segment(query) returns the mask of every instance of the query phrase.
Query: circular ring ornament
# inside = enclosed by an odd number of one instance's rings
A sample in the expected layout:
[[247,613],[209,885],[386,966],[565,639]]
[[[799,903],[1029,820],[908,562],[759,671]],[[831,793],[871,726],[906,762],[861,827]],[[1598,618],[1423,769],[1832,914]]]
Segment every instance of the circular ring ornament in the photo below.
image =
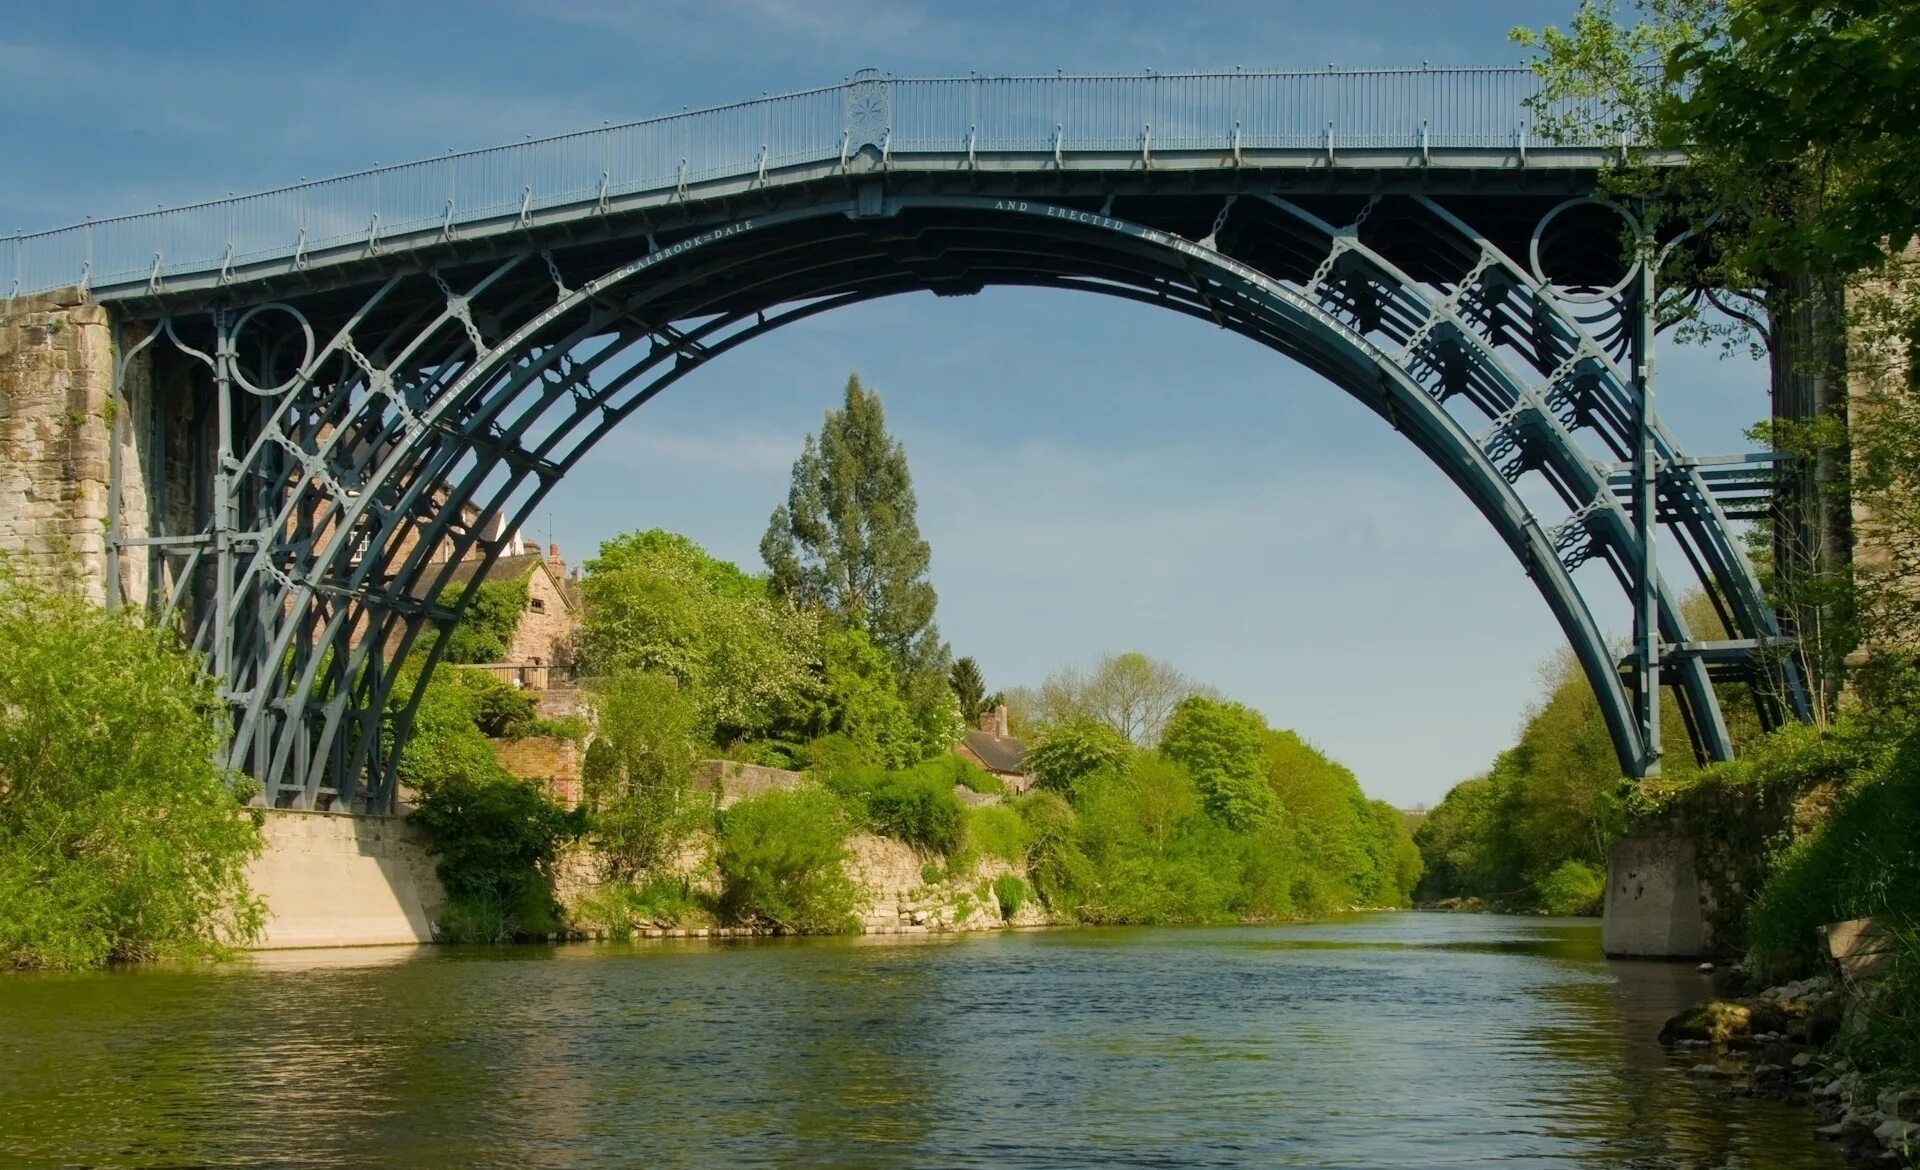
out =
[[1638,275],[1644,260],[1637,258],[1614,284],[1600,291],[1590,292],[1566,291],[1555,285],[1543,272],[1540,254],[1543,237],[1552,221],[1563,213],[1577,206],[1592,205],[1604,207],[1614,212],[1628,225],[1635,241],[1636,258],[1643,252],[1644,232],[1641,224],[1631,213],[1610,200],[1595,196],[1575,196],[1560,203],[1544,214],[1534,227],[1529,243],[1529,267],[1532,275],[1539,285],[1557,299],[1570,304],[1600,304],[1610,301],[1621,293]]
[[305,347],[304,355],[290,376],[284,382],[268,387],[257,386],[248,380],[237,360],[230,365],[231,378],[244,389],[257,396],[268,397],[279,395],[293,389],[303,381],[316,354],[316,342],[313,330],[305,315],[289,304],[272,302],[253,307],[237,319],[231,331],[234,349],[238,350],[238,341],[245,327],[258,315],[269,310],[276,310],[291,317],[299,327],[303,335]]

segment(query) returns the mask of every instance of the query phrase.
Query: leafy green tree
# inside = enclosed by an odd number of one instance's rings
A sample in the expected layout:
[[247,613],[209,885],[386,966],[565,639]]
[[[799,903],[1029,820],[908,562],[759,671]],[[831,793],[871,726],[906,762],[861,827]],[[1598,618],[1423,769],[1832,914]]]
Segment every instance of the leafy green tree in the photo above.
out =
[[859,629],[827,628],[819,638],[820,657],[812,683],[788,702],[777,727],[781,734],[800,740],[835,739],[834,762],[855,762],[893,768],[906,768],[944,745],[929,742],[902,694],[899,680],[890,659]]
[[179,644],[170,630],[143,626],[127,613],[110,613],[0,572],[0,842],[0,966],[76,968],[161,957],[217,954],[257,932],[262,911],[245,886],[244,865],[260,850],[259,819],[243,806],[252,786],[213,763],[224,746],[225,710],[198,656]]
[[712,732],[723,740],[761,738],[808,687],[812,665],[820,653],[816,621],[769,595],[765,583],[714,557],[683,536],[655,530],[628,534],[603,543],[600,556],[588,561],[581,586],[587,607],[580,638],[583,662],[594,673],[633,671],[661,673],[678,680],[694,698]]
[[976,726],[984,713],[989,710],[983,677],[975,660],[970,657],[961,657],[953,663],[948,676],[949,685],[958,701],[961,717],[970,726]]
[[1267,726],[1259,713],[1241,704],[1193,695],[1180,702],[1167,722],[1160,751],[1189,769],[1209,813],[1231,829],[1244,829],[1269,819],[1277,811],[1277,801],[1266,775],[1263,747]]
[[676,849],[694,830],[712,824],[713,794],[695,790],[693,776],[697,744],[705,737],[697,704],[669,676],[625,671],[597,681],[593,691],[598,733],[582,775],[584,793],[592,813],[592,836],[610,880],[623,881],[672,861]]
[[[477,585],[465,611],[450,633],[444,657],[450,663],[498,663],[506,659],[516,630],[529,602],[530,573],[509,579],[488,578]],[[447,593],[456,593],[465,586],[457,585],[442,591],[442,597],[448,601]]]
[[1080,783],[1088,777],[1123,767],[1134,753],[1131,743],[1111,727],[1089,718],[1056,723],[1046,733],[1044,739],[1028,751],[1023,764],[1038,786],[1071,798]]
[[904,449],[887,431],[880,397],[862,387],[857,374],[848,376],[842,410],[828,411],[818,439],[809,435],[793,468],[788,502],[774,510],[760,549],[776,593],[807,605],[823,607],[847,625],[867,631],[903,676],[946,674],[947,654],[934,621],[936,594],[929,579],[930,549],[917,528],[916,503]]

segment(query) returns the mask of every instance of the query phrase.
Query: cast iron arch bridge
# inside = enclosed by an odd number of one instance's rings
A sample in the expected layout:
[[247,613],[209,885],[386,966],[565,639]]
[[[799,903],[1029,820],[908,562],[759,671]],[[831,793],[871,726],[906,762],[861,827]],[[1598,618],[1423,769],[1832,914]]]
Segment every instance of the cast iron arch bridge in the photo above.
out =
[[[435,661],[473,590],[444,591],[461,556],[491,556],[593,444],[669,385],[737,346],[820,312],[902,292],[966,295],[999,284],[1073,289],[1157,305],[1247,336],[1319,373],[1406,437],[1475,505],[1538,587],[1591,683],[1626,775],[1659,771],[1662,692],[1670,694],[1700,758],[1731,754],[1721,697],[1746,691],[1768,725],[1806,714],[1802,686],[1731,522],[1766,514],[1767,456],[1688,458],[1652,411],[1653,263],[1621,263],[1624,211],[1594,200],[1595,180],[1623,143],[1544,144],[1528,129],[1535,82],[1526,69],[927,79],[861,73],[846,84],[12,239],[0,271],[8,296],[77,284],[113,310],[118,403],[143,387],[148,408],[119,411],[136,456],[113,444],[108,590],[180,620],[219,678],[234,721],[229,762],[258,780],[270,807],[390,809],[397,755],[419,695],[396,693],[397,663],[420,647]],[[1588,595],[1622,592],[1635,624],[1625,655],[1605,639]],[[1701,638],[1679,606],[1685,589],[1705,588],[1729,636]],[[144,532],[117,500],[133,476],[146,484]],[[1656,561],[1660,543],[1680,551],[1677,576]]]

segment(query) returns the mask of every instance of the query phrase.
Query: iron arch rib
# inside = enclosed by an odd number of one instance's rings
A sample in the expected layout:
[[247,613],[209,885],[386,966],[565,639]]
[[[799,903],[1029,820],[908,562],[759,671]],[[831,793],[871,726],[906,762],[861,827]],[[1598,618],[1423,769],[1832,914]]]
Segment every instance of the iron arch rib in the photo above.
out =
[[[1324,270],[1307,283],[1167,230],[1073,205],[967,196],[925,195],[823,202],[691,231],[680,241],[635,257],[603,243],[545,274],[513,257],[457,293],[440,275],[378,290],[392,308],[345,314],[326,356],[351,355],[335,377],[316,359],[288,395],[328,402],[324,437],[310,412],[273,502],[273,548],[256,554],[249,581],[271,576],[287,583],[255,629],[254,681],[238,706],[232,762],[257,774],[267,800],[305,804],[362,794],[377,808],[392,801],[395,760],[381,751],[380,720],[398,702],[397,734],[404,738],[426,679],[484,572],[447,604],[440,597],[459,558],[500,553],[487,535],[496,519],[516,528],[594,445],[665,388],[717,356],[787,324],[852,303],[919,289],[956,290],[1015,284],[1087,290],[1157,304],[1245,335],[1324,376],[1404,434],[1483,514],[1536,585],[1590,681],[1624,772],[1636,775],[1648,757],[1617,662],[1549,530],[1516,489],[1511,472],[1430,387],[1430,357],[1418,341],[1443,322],[1458,326],[1471,394],[1482,410],[1539,411],[1540,405],[1493,347],[1466,336],[1457,307],[1461,294],[1422,286],[1351,240],[1342,246],[1394,280],[1393,300],[1370,326],[1321,296]],[[1543,421],[1535,430],[1555,489],[1579,501],[1606,484],[1564,430]],[[1705,530],[1698,543],[1727,584],[1747,587],[1723,534]],[[426,663],[413,695],[392,696],[393,665],[425,639]],[[1690,691],[1698,728],[1710,741],[1720,718],[1703,671]],[[372,436],[352,451],[338,434]],[[1736,608],[1757,593],[1732,590]]]

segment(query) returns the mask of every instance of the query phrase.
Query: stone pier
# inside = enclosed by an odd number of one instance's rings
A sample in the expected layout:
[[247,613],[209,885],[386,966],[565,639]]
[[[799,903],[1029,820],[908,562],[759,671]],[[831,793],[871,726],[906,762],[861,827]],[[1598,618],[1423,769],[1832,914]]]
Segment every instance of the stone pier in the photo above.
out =
[[1603,951],[1610,957],[1653,958],[1698,958],[1707,954],[1710,944],[1693,841],[1681,838],[1631,838],[1615,843],[1609,851],[1602,937]]

